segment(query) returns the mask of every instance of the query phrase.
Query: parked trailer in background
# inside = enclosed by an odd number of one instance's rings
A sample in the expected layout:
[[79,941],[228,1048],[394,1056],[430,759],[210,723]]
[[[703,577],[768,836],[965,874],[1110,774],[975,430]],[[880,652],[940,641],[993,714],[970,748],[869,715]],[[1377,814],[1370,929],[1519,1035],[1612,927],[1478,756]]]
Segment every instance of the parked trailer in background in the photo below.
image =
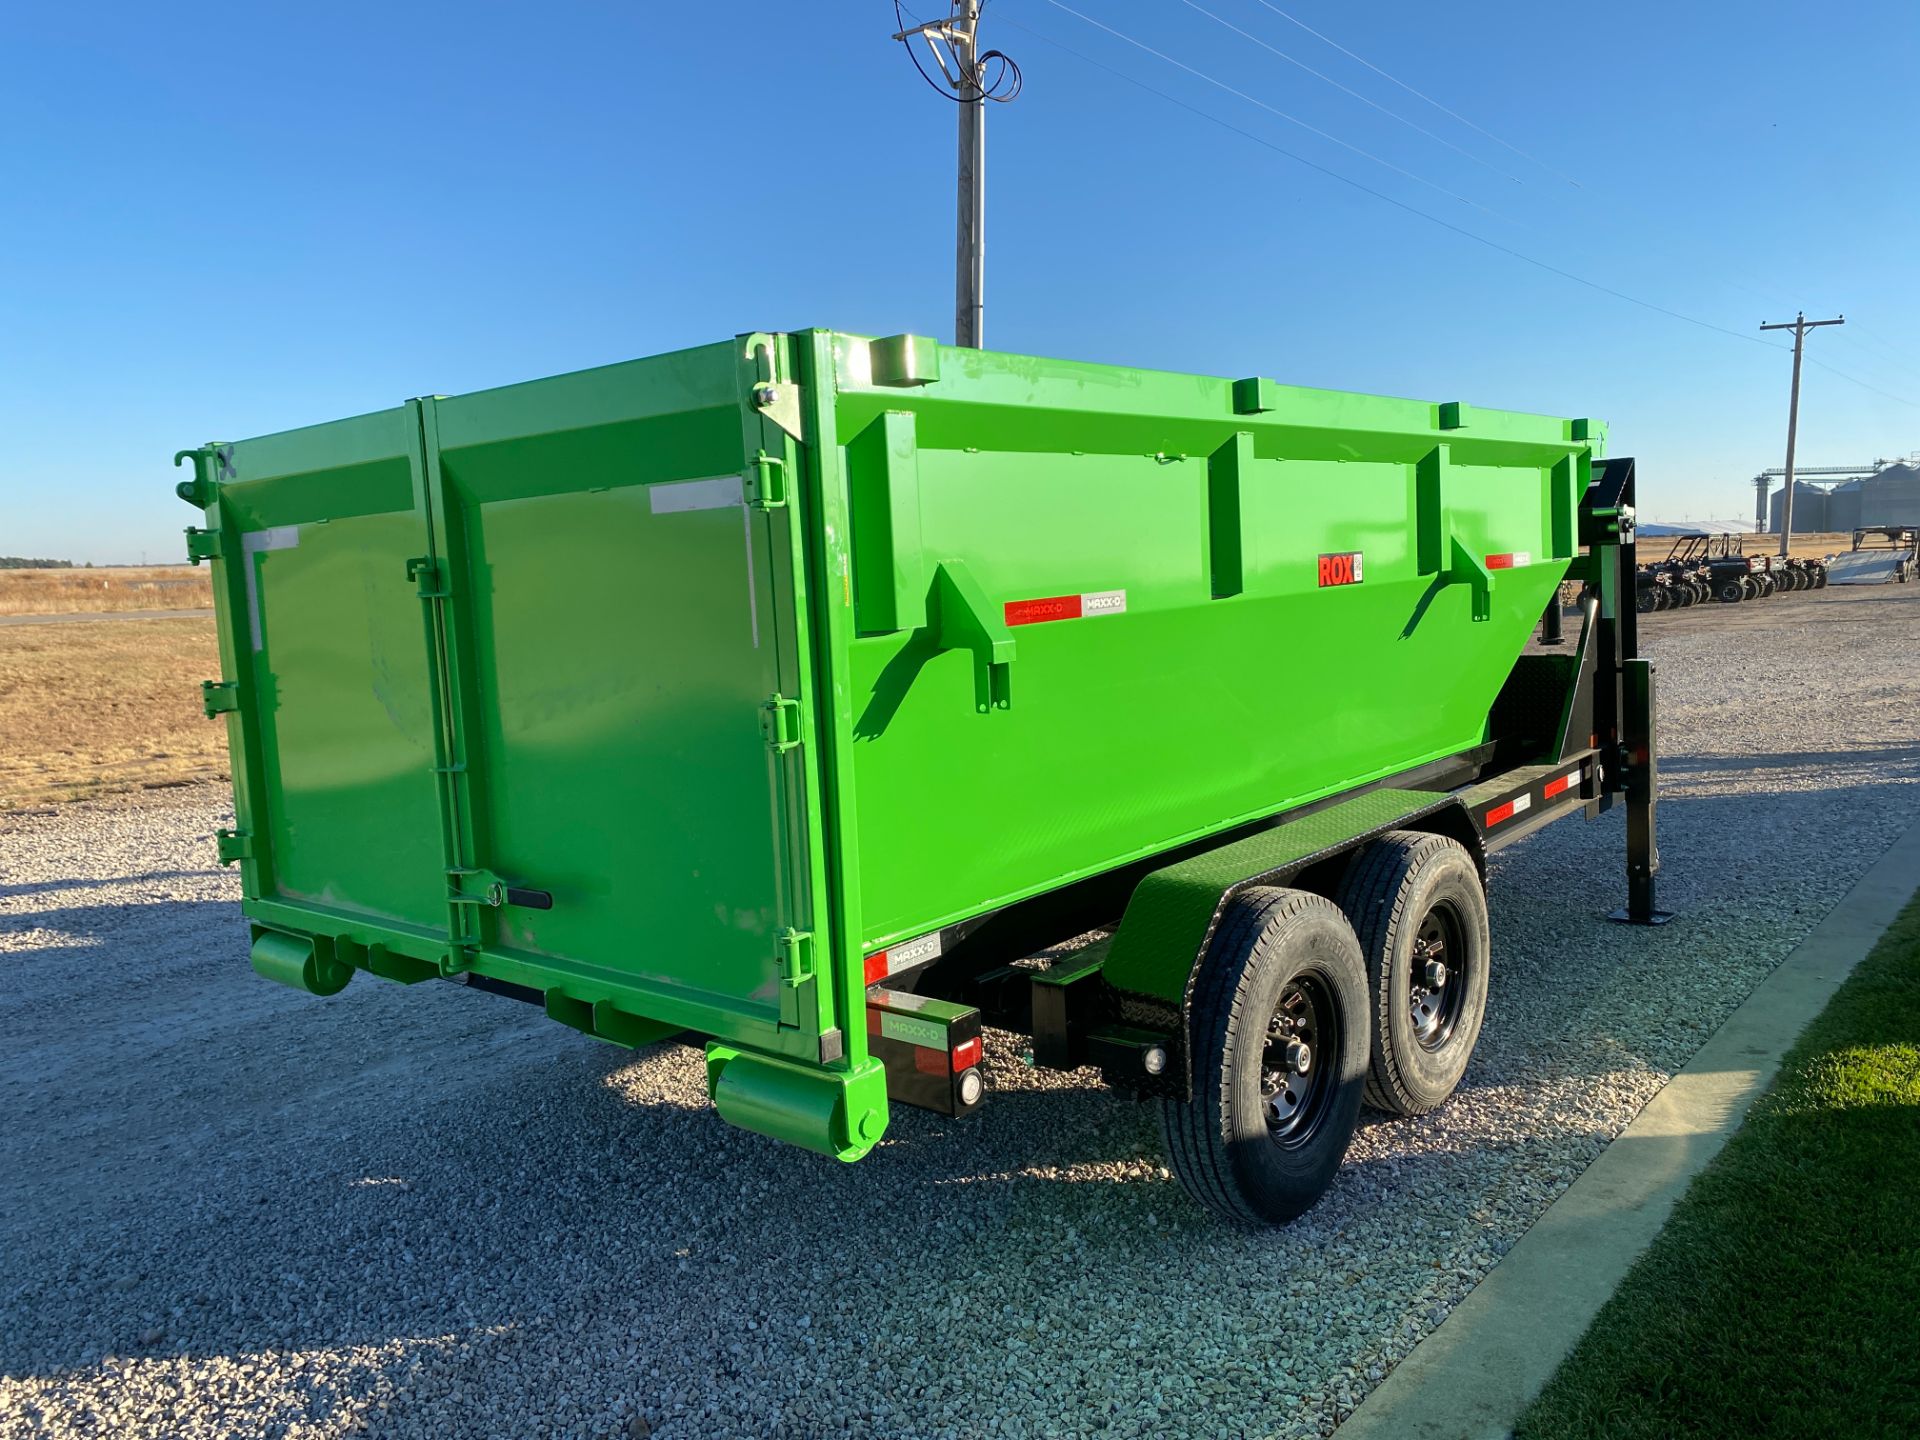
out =
[[1861,527],[1853,531],[1851,551],[1828,557],[1825,563],[1826,573],[1830,583],[1844,585],[1894,583],[1904,583],[1914,574],[1920,549],[1920,530],[1902,526]]
[[[849,1161],[869,1152],[898,1102],[961,1115],[983,1103],[982,1025],[1030,1035],[1036,1064],[1099,1071],[1161,1107],[1173,1167],[1197,1199],[1239,1220],[1282,1222],[1314,1203],[1342,1159],[1362,1098],[1407,1115],[1437,1107],[1459,1082],[1483,1020],[1491,953],[1483,888],[1486,854],[1562,816],[1628,805],[1629,919],[1655,921],[1653,669],[1635,653],[1632,461],[1604,460],[1596,422],[1109,367],[816,331],[752,335],[702,348],[192,451],[190,554],[214,562],[223,676],[204,686],[208,714],[228,716],[237,818],[219,853],[241,867],[256,970],[327,995],[361,972],[405,983],[447,979],[535,1004],[566,1025],[626,1047],[681,1036],[705,1044],[710,1095],[724,1120]],[[1560,584],[1586,581],[1578,639],[1527,647]],[[1112,937],[1043,970],[1013,962],[1103,926]]]

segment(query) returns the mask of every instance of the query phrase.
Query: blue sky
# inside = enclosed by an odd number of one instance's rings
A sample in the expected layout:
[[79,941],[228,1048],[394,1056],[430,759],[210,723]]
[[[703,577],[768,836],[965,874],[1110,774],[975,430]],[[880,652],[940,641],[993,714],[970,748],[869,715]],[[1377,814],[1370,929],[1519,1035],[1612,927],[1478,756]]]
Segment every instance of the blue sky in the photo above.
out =
[[[0,415],[9,449],[0,489],[0,551],[113,562],[176,558],[188,512],[171,496],[173,449],[674,348],[750,329],[825,325],[872,333],[951,331],[953,115],[891,42],[891,4],[485,4],[9,7],[0,34],[14,61],[0,103]],[[1474,123],[1471,129],[1254,0],[1070,0],[1074,8],[1346,143],[1335,143],[1090,25],[1050,0],[990,0],[983,34],[1025,68],[1025,95],[989,114],[988,343],[996,348],[1608,419],[1618,452],[1640,457],[1645,511],[1660,519],[1751,515],[1750,475],[1781,460],[1789,357],[1751,342],[1760,321],[1846,312],[1850,325],[1814,334],[1808,352],[1865,384],[1808,368],[1800,462],[1845,463],[1920,450],[1920,195],[1915,189],[1920,8],[1907,0],[1838,5],[1618,3],[1607,7],[1274,0],[1288,12]],[[1676,320],[1556,276],[1347,186],[1047,43],[1048,39],[1455,227],[1735,335]],[[1261,48],[1263,40],[1434,134],[1426,135]]]

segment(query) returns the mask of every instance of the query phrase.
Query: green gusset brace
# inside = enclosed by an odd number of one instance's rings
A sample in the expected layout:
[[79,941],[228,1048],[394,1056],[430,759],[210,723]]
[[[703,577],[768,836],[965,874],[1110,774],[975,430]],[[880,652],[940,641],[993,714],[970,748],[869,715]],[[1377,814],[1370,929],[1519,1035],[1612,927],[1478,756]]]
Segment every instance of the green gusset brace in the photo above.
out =
[[938,650],[968,649],[974,656],[976,709],[981,713],[1010,708],[1010,667],[1016,656],[1016,641],[998,608],[993,606],[961,560],[944,560],[937,565],[929,599],[929,621]]
[[[1436,445],[1417,465],[1415,523],[1419,575],[1436,575],[1443,584],[1465,583],[1471,587],[1471,619],[1477,622],[1490,620],[1493,577],[1480,556],[1473,554],[1451,530],[1449,499],[1451,469],[1450,446]],[[1456,406],[1449,423],[1458,425],[1461,411]]]
[[1470,551],[1455,535],[1451,540],[1451,562],[1448,573],[1448,581],[1468,584],[1471,588],[1471,619],[1477,622],[1490,620],[1491,616],[1491,591],[1494,578],[1481,559]]

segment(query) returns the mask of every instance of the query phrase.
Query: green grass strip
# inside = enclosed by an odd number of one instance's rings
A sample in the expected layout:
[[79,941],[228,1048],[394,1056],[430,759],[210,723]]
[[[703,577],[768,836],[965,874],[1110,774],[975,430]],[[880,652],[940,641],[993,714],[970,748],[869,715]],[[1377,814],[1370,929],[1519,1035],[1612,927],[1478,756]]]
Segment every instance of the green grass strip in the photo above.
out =
[[1714,1437],[1920,1437],[1920,900],[1917,895],[1788,1053],[1773,1087],[1756,1101],[1744,1125],[1690,1187],[1664,1229],[1516,1428],[1518,1440]]

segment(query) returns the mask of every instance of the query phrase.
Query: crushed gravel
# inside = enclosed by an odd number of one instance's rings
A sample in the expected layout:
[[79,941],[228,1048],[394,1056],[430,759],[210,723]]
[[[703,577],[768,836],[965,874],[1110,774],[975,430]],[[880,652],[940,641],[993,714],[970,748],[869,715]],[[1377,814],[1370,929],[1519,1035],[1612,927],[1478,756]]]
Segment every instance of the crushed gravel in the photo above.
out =
[[1323,1436],[1495,1262],[1910,821],[1920,787],[1920,587],[1886,587],[1650,616],[1645,645],[1659,662],[1665,744],[1661,897],[1680,917],[1664,930],[1618,928],[1598,917],[1622,897],[1623,817],[1558,824],[1495,857],[1491,895],[1497,961],[1487,1026],[1463,1091],[1433,1117],[1391,1122],[1369,1115],[1327,1200],[1284,1232],[1224,1230],[1188,1203],[1163,1166],[1151,1109],[1023,1062],[1016,1037],[989,1034],[990,1104],[961,1123],[905,1109],[874,1156],[850,1168],[725,1127],[706,1108],[698,1053],[677,1047],[632,1055],[590,1041],[512,1002],[441,983],[408,988],[362,978],[331,1001],[302,997],[251,975],[233,876],[212,863],[225,796],[204,788],[0,819],[0,1436],[540,1437],[871,1436]]

